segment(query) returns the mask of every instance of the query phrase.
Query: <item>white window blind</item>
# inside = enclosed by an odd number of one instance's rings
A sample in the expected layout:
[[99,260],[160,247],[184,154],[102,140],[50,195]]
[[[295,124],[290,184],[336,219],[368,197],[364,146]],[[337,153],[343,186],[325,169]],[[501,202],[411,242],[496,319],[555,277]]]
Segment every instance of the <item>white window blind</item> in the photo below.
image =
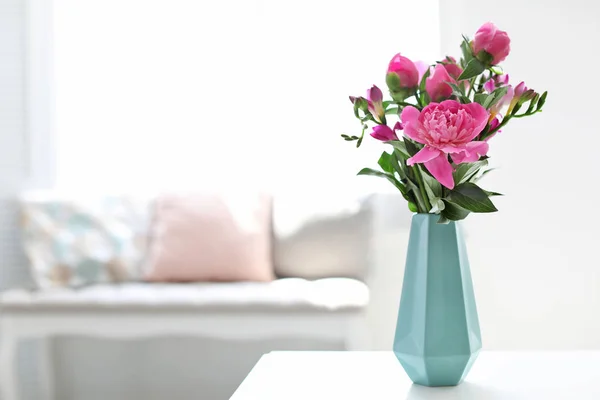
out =
[[372,83],[385,88],[385,72],[389,59],[398,51],[413,59],[439,59],[439,34],[437,1],[381,0],[359,1],[195,0],[54,0],[54,49],[57,181],[60,186],[150,187],[164,185],[200,185],[222,179],[255,180],[282,186],[303,179],[354,179],[354,170],[374,164],[381,147],[368,140],[359,152],[339,137],[341,133],[358,134],[361,128],[352,115],[348,94],[362,95]]

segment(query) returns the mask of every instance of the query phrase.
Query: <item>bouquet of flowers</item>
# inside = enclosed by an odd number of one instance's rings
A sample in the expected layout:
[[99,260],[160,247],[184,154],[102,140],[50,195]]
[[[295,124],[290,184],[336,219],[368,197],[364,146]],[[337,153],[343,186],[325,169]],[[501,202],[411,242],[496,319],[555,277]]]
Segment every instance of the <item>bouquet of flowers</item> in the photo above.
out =
[[[477,183],[488,171],[488,153],[490,140],[511,120],[541,113],[548,92],[541,95],[521,82],[514,86],[509,83],[509,77],[499,65],[510,53],[510,37],[492,23],[486,23],[476,32],[473,41],[464,36],[461,44],[462,56],[459,60],[448,56],[432,65],[413,61],[397,53],[389,63],[386,80],[391,100],[384,100],[382,91],[376,86],[368,89],[366,97],[350,97],[354,111],[362,126],[361,136],[341,135],[347,141],[356,141],[356,147],[360,146],[366,131],[370,128],[372,137],[391,146],[390,152],[384,151],[378,161],[381,170],[365,168],[358,174],[382,177],[391,182],[408,202],[409,209],[414,212],[440,214],[440,224],[463,219],[471,212],[493,212],[497,210],[490,198],[500,194],[480,188]],[[394,124],[391,118],[398,119]]]

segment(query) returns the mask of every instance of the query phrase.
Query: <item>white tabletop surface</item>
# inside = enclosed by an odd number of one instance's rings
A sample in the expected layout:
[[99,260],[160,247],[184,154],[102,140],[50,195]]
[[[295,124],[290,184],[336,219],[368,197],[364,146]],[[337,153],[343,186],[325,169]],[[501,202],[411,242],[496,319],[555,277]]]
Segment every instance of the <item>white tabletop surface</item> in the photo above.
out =
[[316,400],[429,400],[437,399],[450,400],[550,400],[560,399],[589,400],[600,400],[600,351],[583,351],[579,352],[482,352],[465,381],[457,387],[430,388],[412,384],[392,352],[274,352],[264,355],[234,394],[231,400],[293,400],[297,399]]

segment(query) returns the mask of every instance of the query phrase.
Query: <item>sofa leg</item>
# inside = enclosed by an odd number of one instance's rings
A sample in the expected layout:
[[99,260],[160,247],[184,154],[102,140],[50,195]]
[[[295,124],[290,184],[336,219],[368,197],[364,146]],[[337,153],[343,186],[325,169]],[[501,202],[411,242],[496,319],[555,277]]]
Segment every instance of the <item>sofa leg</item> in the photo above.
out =
[[17,345],[17,338],[7,329],[3,329],[0,333],[0,390],[1,400],[18,400],[17,386],[18,384],[16,377],[16,362],[15,358]]
[[54,372],[53,357],[53,337],[42,337],[39,341],[38,366],[40,385],[39,393],[42,393],[42,400],[54,400],[55,395],[54,386],[54,377],[53,370]]

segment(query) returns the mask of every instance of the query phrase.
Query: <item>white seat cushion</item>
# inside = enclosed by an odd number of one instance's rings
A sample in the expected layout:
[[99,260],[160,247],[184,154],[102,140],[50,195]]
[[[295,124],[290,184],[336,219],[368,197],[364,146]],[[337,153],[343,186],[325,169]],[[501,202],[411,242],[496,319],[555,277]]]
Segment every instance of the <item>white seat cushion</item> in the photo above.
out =
[[348,278],[328,278],[312,281],[299,278],[285,278],[269,282],[203,283],[183,284],[157,284],[145,283],[101,284],[78,289],[70,288],[59,288],[36,290],[15,289],[4,292],[0,297],[0,309],[4,312],[54,311],[58,312],[97,311],[159,311],[242,312],[344,312],[358,311],[367,306],[369,299],[368,287],[360,281]]

